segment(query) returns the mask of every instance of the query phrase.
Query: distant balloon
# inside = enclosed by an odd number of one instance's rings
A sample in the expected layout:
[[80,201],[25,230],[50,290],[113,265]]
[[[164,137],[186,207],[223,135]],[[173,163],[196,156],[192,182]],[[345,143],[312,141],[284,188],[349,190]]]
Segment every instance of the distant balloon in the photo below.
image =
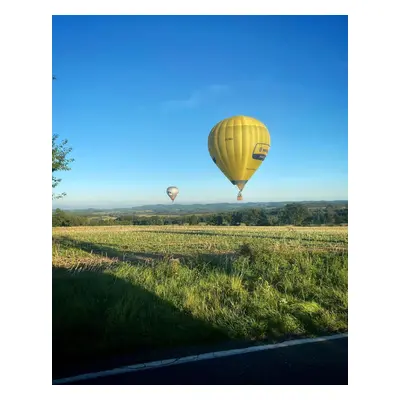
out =
[[208,136],[208,147],[210,156],[214,162],[226,177],[230,180],[232,184],[237,186],[239,190],[237,200],[242,200],[242,191],[249,180],[265,159],[270,149],[270,135],[266,126],[261,122],[252,117],[242,116],[234,116],[221,121],[214,126]]
[[172,201],[173,203],[175,199],[179,192],[179,189],[177,187],[173,186],[169,187],[168,187],[166,191],[168,196],[169,196]]

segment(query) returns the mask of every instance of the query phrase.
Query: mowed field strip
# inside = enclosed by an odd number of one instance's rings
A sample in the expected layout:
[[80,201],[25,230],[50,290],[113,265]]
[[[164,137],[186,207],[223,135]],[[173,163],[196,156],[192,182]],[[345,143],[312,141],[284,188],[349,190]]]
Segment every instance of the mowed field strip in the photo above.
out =
[[222,227],[200,226],[114,226],[105,227],[53,228],[53,353],[55,369],[62,370],[62,364],[91,363],[128,354],[138,357],[138,362],[158,359],[153,352],[179,347],[214,344],[234,340],[277,342],[289,338],[310,337],[347,332],[347,311],[348,227]]

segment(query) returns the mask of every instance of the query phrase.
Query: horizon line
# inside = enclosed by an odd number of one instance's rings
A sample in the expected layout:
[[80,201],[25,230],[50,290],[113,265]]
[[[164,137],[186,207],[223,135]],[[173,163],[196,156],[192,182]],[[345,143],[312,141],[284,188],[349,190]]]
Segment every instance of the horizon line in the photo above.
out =
[[[239,206],[245,204],[260,204],[283,203],[299,203],[322,202],[348,202],[348,199],[344,199],[326,200],[321,199],[319,200],[285,200],[263,201],[258,201],[240,202],[242,203],[234,202],[224,202],[206,203],[208,202],[200,203],[163,203],[143,204],[132,206],[107,206],[103,207],[97,206],[93,207],[89,206],[79,208],[79,206],[75,208],[72,206],[64,206],[64,208],[68,208],[72,210],[86,210],[90,209],[95,210],[104,210],[125,209],[129,209],[147,206],[149,207],[160,206],[168,206],[172,207],[181,205],[182,206],[209,205],[213,205],[228,204],[233,205],[235,204]],[[61,209],[61,206],[53,206],[51,210]]]

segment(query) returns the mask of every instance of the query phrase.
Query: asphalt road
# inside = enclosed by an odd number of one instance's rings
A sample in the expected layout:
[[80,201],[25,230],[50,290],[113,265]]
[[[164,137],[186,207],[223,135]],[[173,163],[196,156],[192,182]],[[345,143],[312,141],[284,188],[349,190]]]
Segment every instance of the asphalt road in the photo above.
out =
[[188,363],[159,368],[85,380],[69,383],[80,385],[194,385],[211,385],[215,384],[234,385],[256,384],[261,385],[348,385],[348,341],[347,337],[339,339],[321,342],[311,343],[260,351],[256,352]]

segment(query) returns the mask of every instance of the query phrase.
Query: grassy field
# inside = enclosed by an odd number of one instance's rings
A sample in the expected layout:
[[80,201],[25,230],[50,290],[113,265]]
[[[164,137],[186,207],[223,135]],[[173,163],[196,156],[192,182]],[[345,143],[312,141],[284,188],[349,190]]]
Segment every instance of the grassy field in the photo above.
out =
[[53,357],[55,368],[61,371],[63,365],[95,362],[109,358],[129,354],[144,360],[156,351],[184,346],[207,345],[234,340],[260,340],[275,341],[290,337],[319,335],[346,331],[348,306],[347,283],[348,259],[348,227],[304,228],[272,227],[114,226],[103,227],[53,228]]

